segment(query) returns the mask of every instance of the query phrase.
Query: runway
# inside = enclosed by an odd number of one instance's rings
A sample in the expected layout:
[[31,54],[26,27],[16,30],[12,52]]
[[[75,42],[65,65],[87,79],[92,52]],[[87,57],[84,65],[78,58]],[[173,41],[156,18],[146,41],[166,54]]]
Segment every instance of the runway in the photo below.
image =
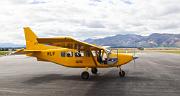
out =
[[90,80],[82,80],[80,77],[81,72],[85,69],[79,69],[69,68],[58,65],[48,62],[37,62],[35,58],[28,57],[22,56],[10,56],[0,57],[0,96],[180,96],[180,55],[176,54],[163,53],[148,52],[144,53],[139,53],[138,55],[140,58],[136,60],[136,65],[131,62],[123,67],[127,74],[125,78],[120,78],[118,74],[119,69],[115,68],[105,69],[99,69],[98,75],[91,75]]

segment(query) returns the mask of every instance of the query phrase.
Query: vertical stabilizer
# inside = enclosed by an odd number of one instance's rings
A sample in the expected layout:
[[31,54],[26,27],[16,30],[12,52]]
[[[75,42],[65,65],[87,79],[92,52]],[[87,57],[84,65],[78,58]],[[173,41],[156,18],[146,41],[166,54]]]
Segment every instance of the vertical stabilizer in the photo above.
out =
[[28,27],[24,27],[24,31],[26,42],[26,49],[28,50],[32,50],[35,49],[33,50],[37,49],[38,42],[37,41],[37,37],[33,31]]

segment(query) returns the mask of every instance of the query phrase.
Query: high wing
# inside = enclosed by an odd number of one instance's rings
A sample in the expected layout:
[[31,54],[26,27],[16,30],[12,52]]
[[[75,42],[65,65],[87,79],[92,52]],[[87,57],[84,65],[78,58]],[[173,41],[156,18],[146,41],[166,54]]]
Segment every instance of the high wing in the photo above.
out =
[[56,46],[66,48],[81,50],[89,50],[87,49],[93,50],[97,50],[102,49],[104,48],[95,45],[84,42],[74,39],[70,37],[59,37],[55,38],[37,38],[38,43],[43,44],[54,46]]

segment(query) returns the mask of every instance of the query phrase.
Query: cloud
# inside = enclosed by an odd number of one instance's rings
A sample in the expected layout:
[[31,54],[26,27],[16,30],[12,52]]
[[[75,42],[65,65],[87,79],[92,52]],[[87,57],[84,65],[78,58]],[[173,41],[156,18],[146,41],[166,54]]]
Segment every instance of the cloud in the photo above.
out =
[[180,30],[179,26],[180,22],[180,9],[179,5],[180,1],[178,0],[2,0],[0,4],[0,8],[4,10],[0,10],[0,34],[1,32],[0,38],[1,42],[6,43],[18,43],[25,44],[23,30],[23,26],[30,26],[34,30],[37,35],[41,37],[66,36],[72,36],[81,40],[89,38],[94,38],[101,37],[110,36],[118,34],[136,34],[147,35],[153,33],[173,33],[180,34]]
[[86,21],[82,23],[82,26],[87,26],[89,28],[105,28],[105,24],[104,26],[103,22],[99,21],[87,21],[89,22]]
[[132,0],[120,0],[123,2],[127,4],[132,4]]

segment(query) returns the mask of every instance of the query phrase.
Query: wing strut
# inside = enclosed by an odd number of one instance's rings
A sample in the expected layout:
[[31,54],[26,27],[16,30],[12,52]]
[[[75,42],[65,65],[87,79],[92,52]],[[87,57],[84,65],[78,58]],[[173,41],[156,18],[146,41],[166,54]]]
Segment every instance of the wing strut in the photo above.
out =
[[90,53],[95,64],[97,67],[97,63],[93,55],[91,50],[89,48]]

